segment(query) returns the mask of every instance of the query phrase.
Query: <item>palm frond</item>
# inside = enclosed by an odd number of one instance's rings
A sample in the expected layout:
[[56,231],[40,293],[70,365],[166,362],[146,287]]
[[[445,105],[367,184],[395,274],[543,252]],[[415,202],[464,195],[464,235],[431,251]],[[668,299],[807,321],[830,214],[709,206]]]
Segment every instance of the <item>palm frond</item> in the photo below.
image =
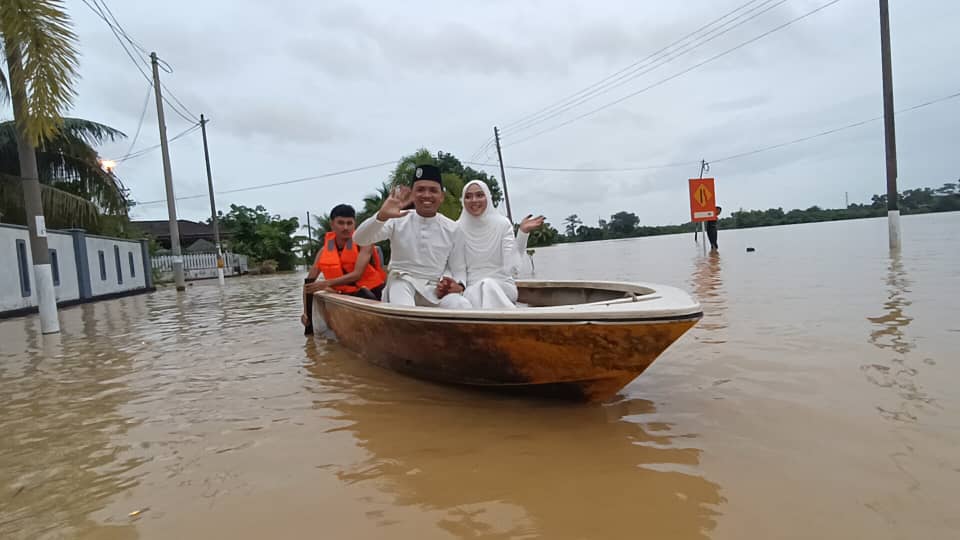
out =
[[[62,129],[43,141],[36,154],[41,183],[84,198],[96,205],[101,212],[114,215],[126,215],[129,208],[128,192],[116,175],[101,168],[98,152],[90,145],[102,142],[116,140],[126,136],[120,131],[105,125],[83,119],[66,118]],[[19,175],[19,160],[16,142],[16,126],[13,121],[0,122],[0,173]]]
[[59,139],[74,140],[81,140],[89,146],[103,145],[106,142],[113,142],[127,137],[125,133],[106,125],[84,119],[69,117],[64,117],[62,126],[60,130],[53,139],[43,141],[44,146],[54,143]]
[[[100,212],[95,204],[77,195],[46,185],[41,185],[41,193],[44,215],[48,217],[49,225],[53,227],[64,225],[73,225],[77,226],[96,223],[100,216]],[[6,221],[23,222],[24,197],[21,178],[0,173],[0,208]],[[17,219],[18,214],[22,219]],[[12,213],[13,219],[9,218]]]
[[77,48],[77,39],[71,27],[70,19],[61,0],[4,0],[0,5],[0,32],[3,38],[9,73],[10,90],[14,100],[26,104],[26,109],[17,123],[26,131],[28,138],[35,146],[39,146],[42,140],[50,137],[63,125],[62,113],[70,104],[74,96],[73,81],[77,74],[78,59]]

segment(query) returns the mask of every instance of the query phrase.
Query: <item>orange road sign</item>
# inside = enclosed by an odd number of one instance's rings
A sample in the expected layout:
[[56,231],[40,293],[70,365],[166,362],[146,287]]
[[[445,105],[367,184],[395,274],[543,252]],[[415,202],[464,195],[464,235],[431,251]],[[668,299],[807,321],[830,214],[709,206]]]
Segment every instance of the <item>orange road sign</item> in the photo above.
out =
[[691,221],[695,222],[712,221],[717,219],[716,206],[716,196],[714,178],[704,178],[702,179],[689,179],[689,185],[690,199]]

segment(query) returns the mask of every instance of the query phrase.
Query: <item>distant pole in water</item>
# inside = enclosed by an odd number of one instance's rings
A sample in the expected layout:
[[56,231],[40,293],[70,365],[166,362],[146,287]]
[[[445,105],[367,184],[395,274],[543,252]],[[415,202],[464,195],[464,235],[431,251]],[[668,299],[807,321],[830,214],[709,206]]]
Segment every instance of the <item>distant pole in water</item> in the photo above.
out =
[[901,245],[900,214],[899,210],[897,182],[898,170],[896,151],[895,120],[890,33],[889,10],[888,0],[880,0],[880,20],[883,90],[887,192],[889,243],[890,249],[899,249]]
[[225,285],[224,270],[224,262],[215,200],[213,186],[211,169],[205,125],[208,121],[201,113],[200,118],[207,178],[212,221],[214,232],[217,255],[217,270],[219,285]]
[[512,224],[513,223],[512,214],[506,180],[501,148],[499,130],[495,125],[494,130],[495,138],[501,174],[501,179],[503,184],[504,196],[507,209],[508,218]]
[[167,204],[174,277],[176,290],[181,292],[186,290],[183,261],[180,243],[179,227],[177,217],[174,190],[167,137],[158,67],[158,59],[155,52],[151,52],[150,56],[152,66],[153,80],[157,109],[160,140]]

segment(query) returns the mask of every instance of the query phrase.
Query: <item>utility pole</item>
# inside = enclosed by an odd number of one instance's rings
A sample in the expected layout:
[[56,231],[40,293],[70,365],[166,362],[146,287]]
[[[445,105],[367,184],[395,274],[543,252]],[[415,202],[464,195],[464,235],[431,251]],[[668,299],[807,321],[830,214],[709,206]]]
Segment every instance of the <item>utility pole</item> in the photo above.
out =
[[225,285],[224,268],[224,263],[215,201],[207,139],[205,125],[208,121],[201,113],[200,119],[208,184],[209,198],[217,252],[217,264],[218,280],[220,285]]
[[[699,178],[702,179],[705,172],[709,171],[709,163],[704,160],[701,160],[701,166],[700,171]],[[701,222],[701,229],[703,233],[703,236],[706,242],[706,232],[705,222]],[[695,227],[695,242],[697,242],[697,231]],[[704,247],[707,247],[705,242]]]
[[898,173],[895,132],[893,83],[888,0],[880,0],[880,17],[883,93],[887,192],[889,243],[890,249],[899,249],[901,245],[900,214],[899,210],[897,182]]
[[10,85],[10,93],[15,121],[14,131],[17,146],[24,200],[24,207],[33,266],[33,270],[42,334],[52,334],[60,332],[55,288],[50,260],[35,147],[26,132],[28,109],[26,91],[22,86],[19,92],[16,86],[19,75],[23,74],[22,59],[20,49],[11,45],[5,49]]
[[305,259],[307,260],[308,269],[312,263],[310,259],[311,252],[312,246],[312,229],[310,217],[310,213],[308,211],[306,214],[306,220],[308,232],[308,239],[306,251],[304,254]]
[[496,145],[498,156],[502,182],[503,184],[504,196],[507,208],[508,220],[513,224],[512,214],[504,168],[501,148],[499,130],[495,125],[494,130]]
[[159,80],[158,58],[155,52],[151,52],[150,56],[152,65],[153,79],[157,109],[158,121],[168,212],[170,237],[171,237],[171,248],[173,256],[173,267],[176,291],[185,291],[186,287],[184,278],[183,261],[181,250],[172,176],[161,92],[161,86]]

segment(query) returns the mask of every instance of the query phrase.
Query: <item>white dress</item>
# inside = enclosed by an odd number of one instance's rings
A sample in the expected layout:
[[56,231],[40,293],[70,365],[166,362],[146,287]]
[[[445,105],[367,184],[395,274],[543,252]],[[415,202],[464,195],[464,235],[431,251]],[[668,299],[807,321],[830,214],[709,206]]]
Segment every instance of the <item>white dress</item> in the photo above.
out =
[[467,286],[464,295],[475,309],[515,309],[518,296],[515,278],[519,271],[520,255],[526,248],[527,234],[522,232],[515,241],[512,225],[507,218],[499,214],[493,209],[489,189],[484,182],[472,181],[464,187],[463,194],[473,184],[479,185],[484,191],[487,197],[488,204],[483,216],[471,216],[465,207],[458,222],[463,233],[465,244]]
[[370,245],[385,240],[391,240],[391,259],[388,269],[388,276],[383,295],[384,302],[410,306],[421,305],[455,309],[469,309],[470,305],[461,294],[448,294],[442,299],[437,298],[435,289],[439,279],[446,275],[459,282],[466,282],[466,265],[463,240],[457,223],[440,214],[426,219],[413,211],[404,216],[381,222],[374,216],[368,219],[357,228],[353,238],[358,245]]

